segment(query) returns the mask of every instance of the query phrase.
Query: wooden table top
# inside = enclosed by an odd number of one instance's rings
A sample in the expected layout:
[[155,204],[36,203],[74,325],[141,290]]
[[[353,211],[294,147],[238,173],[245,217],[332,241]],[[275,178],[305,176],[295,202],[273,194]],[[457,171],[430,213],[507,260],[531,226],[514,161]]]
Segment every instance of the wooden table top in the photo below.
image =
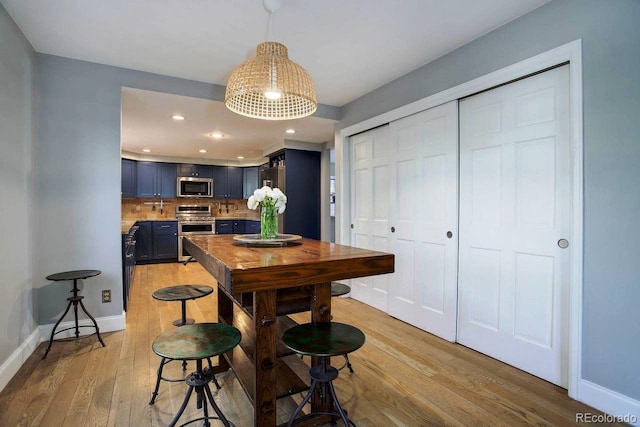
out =
[[346,279],[389,273],[394,272],[394,255],[387,253],[303,238],[300,245],[269,247],[251,247],[235,242],[232,235],[186,236],[183,240],[184,248],[200,262],[203,267],[213,275],[221,286],[233,293],[241,293],[329,282]]

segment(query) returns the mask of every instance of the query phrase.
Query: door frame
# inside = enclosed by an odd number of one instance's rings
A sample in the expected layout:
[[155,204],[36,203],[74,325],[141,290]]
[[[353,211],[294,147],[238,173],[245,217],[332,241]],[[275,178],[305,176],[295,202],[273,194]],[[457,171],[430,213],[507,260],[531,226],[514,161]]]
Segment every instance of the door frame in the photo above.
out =
[[350,234],[349,230],[350,218],[349,137],[356,134],[427,109],[474,94],[537,72],[568,62],[570,83],[571,181],[572,190],[571,201],[571,211],[572,231],[569,240],[574,249],[570,255],[569,292],[569,361],[568,395],[579,401],[582,366],[582,318],[583,296],[582,290],[583,276],[583,138],[582,83],[582,40],[579,39],[464,83],[337,131],[335,135],[336,173],[336,181],[338,197],[336,201],[336,244],[350,244]]

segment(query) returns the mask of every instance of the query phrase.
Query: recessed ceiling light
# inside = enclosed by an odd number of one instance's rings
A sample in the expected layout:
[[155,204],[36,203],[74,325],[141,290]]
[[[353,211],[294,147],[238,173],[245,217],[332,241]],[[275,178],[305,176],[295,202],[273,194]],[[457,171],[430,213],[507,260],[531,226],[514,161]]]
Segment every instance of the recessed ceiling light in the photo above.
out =
[[182,121],[185,120],[185,117],[181,115],[175,114],[177,115],[172,115],[171,118],[178,121]]
[[142,151],[146,153],[150,153],[152,151],[149,149],[143,149]]
[[201,153],[205,153],[208,151],[204,149],[200,149],[199,152]]
[[213,138],[217,139],[221,139],[223,136],[222,134],[218,132],[215,132],[210,135]]
[[244,159],[244,156],[237,156],[237,159],[240,160]]
[[287,129],[285,132],[288,134],[292,134],[296,133],[295,129]]

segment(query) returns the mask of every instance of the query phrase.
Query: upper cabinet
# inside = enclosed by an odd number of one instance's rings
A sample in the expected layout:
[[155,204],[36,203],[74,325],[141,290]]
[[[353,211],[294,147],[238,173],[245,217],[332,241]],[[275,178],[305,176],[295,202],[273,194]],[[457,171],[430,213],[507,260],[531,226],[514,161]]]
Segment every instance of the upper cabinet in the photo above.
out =
[[137,166],[137,162],[133,160],[125,159],[121,159],[121,197],[126,198],[132,198],[136,197]]
[[213,166],[213,172],[214,198],[241,199],[243,198],[243,168],[227,166]]
[[183,177],[190,177],[213,178],[213,170],[214,166],[209,165],[187,164],[178,164],[178,176]]
[[163,198],[176,198],[176,190],[177,168],[175,163],[137,162],[137,197],[144,198],[162,197]]
[[176,198],[176,177],[188,177],[213,178],[214,199],[248,199],[259,186],[259,167],[242,167],[165,163],[146,161],[136,161],[122,158],[122,190],[122,198]]
[[243,169],[243,199],[247,199],[253,194],[256,189],[260,187],[259,180],[259,167],[248,167]]

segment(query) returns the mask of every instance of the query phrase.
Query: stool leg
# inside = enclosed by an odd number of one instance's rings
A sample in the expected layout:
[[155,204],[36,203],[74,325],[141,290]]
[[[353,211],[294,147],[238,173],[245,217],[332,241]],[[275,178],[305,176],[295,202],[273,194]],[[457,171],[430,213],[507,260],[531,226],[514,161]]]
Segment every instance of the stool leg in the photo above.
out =
[[160,383],[162,377],[162,373],[166,358],[162,357],[162,359],[160,363],[160,365],[157,371],[157,378],[155,388],[152,394],[152,397],[149,403],[149,405],[153,405],[158,394]]
[[217,389],[220,390],[221,388],[220,384],[218,382],[214,372],[213,373],[213,368],[212,363],[210,358],[207,358],[208,363],[210,371],[211,371],[212,379],[215,384]]
[[292,415],[287,425],[287,427],[292,427],[294,423],[297,416],[301,411],[306,404],[311,398],[314,392],[317,385],[317,380],[313,379],[312,380],[312,381],[310,389],[307,395],[303,400],[298,406]]
[[[230,423],[219,408],[215,402],[211,391],[207,383],[204,387],[204,391],[205,391],[211,405],[214,410],[225,427],[230,427],[231,425]],[[206,407],[206,402],[205,404],[205,409]],[[206,412],[205,415],[206,417]]]
[[72,300],[71,302],[70,300],[65,311],[58,321],[57,321],[52,330],[51,335],[48,346],[42,359],[43,360],[45,359],[47,355],[51,348],[56,330],[58,326],[69,311],[70,308],[72,304]]
[[350,373],[354,373],[354,371],[350,362],[347,354],[344,355],[345,359],[346,365],[348,368],[350,372]]
[[338,401],[332,381],[329,381],[328,384],[331,396],[336,409],[340,415],[341,418],[345,425],[345,427],[349,427],[351,424],[355,426],[355,424],[349,420],[347,418],[341,406]]
[[[103,347],[107,347],[106,346],[100,334],[99,328],[95,319],[87,310],[84,305],[81,299],[79,302],[83,311],[91,320],[92,321],[96,331],[97,336],[99,340]],[[76,320],[77,318],[77,312],[76,314]],[[77,306],[76,309],[77,311]]]
[[185,410],[189,400],[194,388],[193,386],[189,386],[184,400],[178,412],[172,420],[169,425],[169,427],[175,427],[176,424],[178,420]]

